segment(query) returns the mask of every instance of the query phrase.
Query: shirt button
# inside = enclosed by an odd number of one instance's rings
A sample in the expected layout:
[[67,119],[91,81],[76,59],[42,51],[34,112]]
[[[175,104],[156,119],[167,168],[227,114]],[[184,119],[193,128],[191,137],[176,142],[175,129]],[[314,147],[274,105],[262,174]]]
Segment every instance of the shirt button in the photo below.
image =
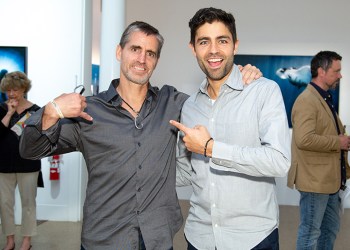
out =
[[218,224],[213,225],[216,227],[218,227]]
[[140,165],[137,167],[140,169],[142,169],[142,166]]
[[138,142],[138,146],[141,146],[141,144],[142,143]]
[[216,206],[215,202],[212,206],[214,209]]
[[214,188],[215,184],[216,183],[211,183],[211,187],[212,185]]
[[137,191],[140,192],[141,190],[141,188],[138,188]]
[[139,216],[140,212],[138,209],[136,212]]

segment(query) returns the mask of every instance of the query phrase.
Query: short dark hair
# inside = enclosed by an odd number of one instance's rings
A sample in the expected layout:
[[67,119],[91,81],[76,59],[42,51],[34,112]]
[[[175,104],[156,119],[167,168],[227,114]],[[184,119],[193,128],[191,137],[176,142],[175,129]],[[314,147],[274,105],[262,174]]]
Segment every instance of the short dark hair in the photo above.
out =
[[194,16],[190,19],[189,24],[191,36],[190,41],[190,42],[193,46],[195,42],[195,36],[197,31],[199,27],[206,23],[213,23],[214,21],[218,21],[224,23],[224,24],[229,30],[235,43],[237,40],[236,28],[235,23],[235,19],[231,13],[228,13],[220,9],[216,9],[216,8],[211,7],[209,8],[203,8],[197,11]]
[[27,93],[31,88],[31,80],[29,79],[28,78],[26,74],[20,71],[16,71],[9,73],[5,74],[1,81],[0,86],[0,91],[5,93],[6,91],[17,88],[22,89],[24,89],[24,93]]
[[318,68],[321,68],[326,71],[331,67],[334,60],[341,60],[342,58],[340,55],[335,52],[331,51],[321,51],[318,53],[312,58],[311,63],[311,72],[312,78],[314,78],[318,76]]
[[123,48],[125,47],[126,43],[130,42],[129,41],[130,36],[133,32],[140,31],[144,33],[148,36],[149,35],[155,35],[158,41],[158,47],[157,56],[159,59],[161,51],[161,50],[164,43],[164,39],[163,37],[156,28],[145,22],[139,21],[135,21],[128,26],[123,33],[121,37],[119,45]]

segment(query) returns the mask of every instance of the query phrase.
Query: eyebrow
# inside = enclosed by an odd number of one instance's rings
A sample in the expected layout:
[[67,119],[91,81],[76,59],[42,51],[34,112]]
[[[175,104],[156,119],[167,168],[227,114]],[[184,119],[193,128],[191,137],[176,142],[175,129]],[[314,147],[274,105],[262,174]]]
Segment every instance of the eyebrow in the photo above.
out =
[[[219,36],[215,38],[215,40],[226,39],[233,40],[229,37],[231,36],[221,35],[223,36]],[[206,36],[202,37],[201,37],[196,40],[198,42],[205,40],[210,40],[210,38]]]
[[130,48],[133,49],[141,49],[141,46],[135,45],[131,45]]
[[232,40],[230,36],[222,35],[224,36],[220,36],[216,38],[218,39],[225,39]]
[[[130,48],[133,49],[142,49],[142,47],[138,45],[131,45]],[[150,50],[146,50],[146,52],[148,52],[149,54],[149,52],[153,53],[157,56],[158,55],[156,51]]]

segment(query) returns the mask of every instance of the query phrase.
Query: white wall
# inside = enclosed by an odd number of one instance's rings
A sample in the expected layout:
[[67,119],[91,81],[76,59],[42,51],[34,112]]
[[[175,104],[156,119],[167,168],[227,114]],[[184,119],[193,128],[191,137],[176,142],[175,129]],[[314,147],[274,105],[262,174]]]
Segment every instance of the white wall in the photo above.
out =
[[[340,103],[339,112],[344,124],[350,124],[350,100],[347,96],[350,92],[350,34],[349,30],[350,16],[348,12],[350,8],[350,2],[346,0],[331,1],[327,0],[310,1],[298,0],[291,1],[277,0],[260,1],[256,0],[218,0],[214,1],[206,0],[181,0],[175,1],[153,0],[131,0],[126,3],[127,24],[136,20],[142,20],[148,22],[158,28],[166,40],[159,64],[151,80],[152,84],[161,86],[165,84],[174,85],[180,90],[190,94],[194,92],[203,78],[203,74],[200,70],[195,59],[189,49],[188,44],[190,37],[188,22],[197,10],[204,7],[218,7],[230,12],[235,16],[238,35],[240,42],[239,53],[244,54],[279,55],[313,55],[322,50],[334,50],[343,56],[342,65],[343,79],[340,88]],[[286,187],[286,178],[277,179],[278,197],[280,204],[297,205],[299,196],[297,192]],[[178,189],[179,198],[185,199],[189,197],[191,189]]]
[[[72,92],[76,84],[91,84],[91,33],[91,24],[89,20],[91,16],[90,1],[79,0],[75,1],[67,0],[0,0],[0,7],[1,11],[0,20],[1,26],[0,45],[28,46],[28,76],[32,81],[32,88],[28,95],[29,100],[41,106],[45,105],[51,99],[64,92]],[[49,165],[46,157],[42,162],[42,169],[44,177],[45,188],[39,188],[37,198],[37,215],[38,219],[74,221],[81,220],[81,204],[83,199],[82,188],[85,182],[81,180],[84,163],[79,152],[63,155],[63,163],[61,167],[61,181],[49,181]],[[16,223],[20,218],[20,210],[17,203],[16,208]],[[89,27],[85,27],[85,22]]]

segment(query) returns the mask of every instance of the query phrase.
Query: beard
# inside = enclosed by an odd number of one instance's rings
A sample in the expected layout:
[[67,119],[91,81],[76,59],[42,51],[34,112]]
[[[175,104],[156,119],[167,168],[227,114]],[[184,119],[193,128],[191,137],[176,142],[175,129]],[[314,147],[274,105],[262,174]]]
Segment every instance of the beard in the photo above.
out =
[[234,57],[230,57],[225,64],[221,67],[217,69],[210,69],[201,59],[197,58],[197,61],[201,69],[209,79],[217,81],[222,79],[228,75],[232,68],[234,63]]
[[340,83],[340,79],[339,79],[336,81],[331,85],[330,86],[329,88],[333,90],[337,88]]
[[[150,78],[152,73],[152,71],[149,72],[145,74],[140,75],[136,74],[127,68],[122,69],[122,73],[128,81],[132,82],[139,85],[143,85],[148,84]],[[146,71],[148,70],[147,68]]]
[[127,80],[136,84],[140,85],[144,85],[148,83],[149,81],[150,76],[147,75],[143,77],[137,77],[131,74],[127,73],[126,72],[125,76]]

